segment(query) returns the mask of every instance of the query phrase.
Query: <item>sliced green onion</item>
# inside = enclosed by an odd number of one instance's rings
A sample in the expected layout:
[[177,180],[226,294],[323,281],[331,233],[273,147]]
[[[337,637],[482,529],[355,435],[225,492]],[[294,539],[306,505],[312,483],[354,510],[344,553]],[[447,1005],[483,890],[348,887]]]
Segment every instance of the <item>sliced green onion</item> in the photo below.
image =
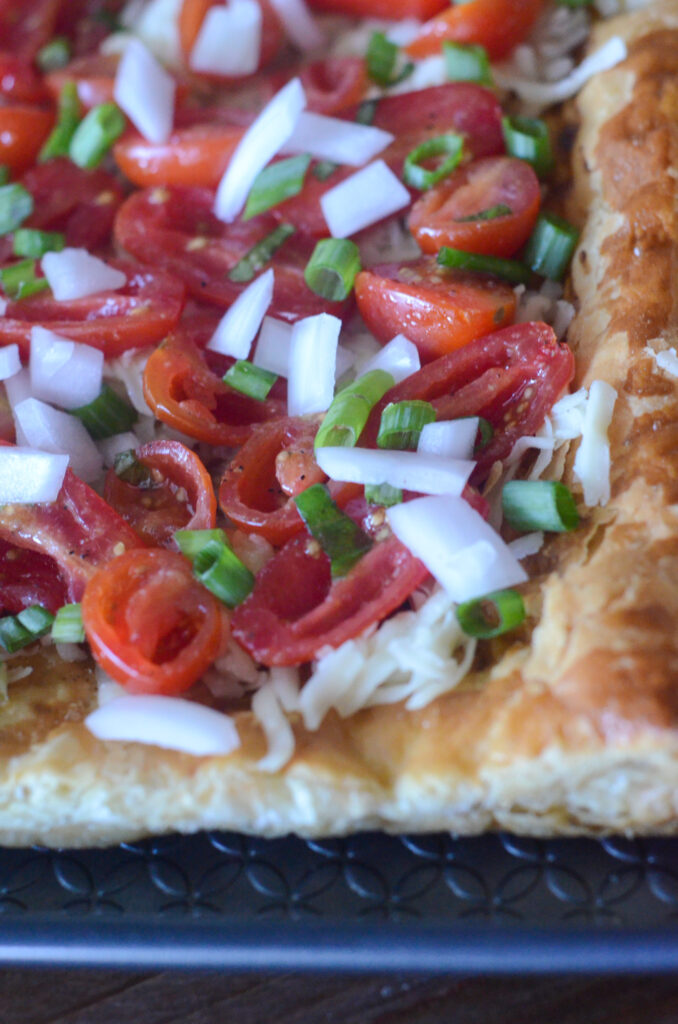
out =
[[320,181],[325,181],[338,169],[339,165],[330,161],[324,160],[315,164],[312,170],[312,174]]
[[52,39],[39,50],[36,56],[36,62],[43,72],[49,72],[62,68],[68,64],[71,54],[70,44],[67,38],[61,36],[57,36]]
[[16,617],[20,624],[26,629],[35,637],[39,637],[48,633],[51,629],[55,616],[46,608],[39,605],[35,605],[25,609],[18,613]]
[[443,41],[443,48],[447,81],[467,81],[488,84],[492,83],[492,78],[489,59],[486,49],[479,45],[467,44],[449,41]]
[[44,162],[49,159],[60,156],[68,156],[71,141],[80,122],[80,102],[78,96],[76,83],[72,81],[66,81],[63,86],[59,97],[58,106],[57,123],[41,149],[38,160]]
[[236,360],[223,377],[224,382],[236,390],[258,401],[264,401],[278,378],[276,374],[255,365],[251,362],[246,360]]
[[414,70],[414,62],[408,62],[398,71],[399,47],[389,40],[383,32],[375,32],[371,37],[367,50],[366,59],[368,75],[376,84],[386,87],[397,84],[411,75]]
[[469,636],[483,639],[487,639],[499,636],[514,629],[524,621],[526,612],[521,594],[513,590],[508,589],[491,593],[483,597],[461,603],[456,610],[456,615],[461,628]]
[[243,216],[245,221],[276,206],[301,192],[311,159],[308,154],[300,154],[274,163],[264,168],[256,178],[249,193]]
[[94,440],[99,440],[128,431],[138,419],[138,414],[135,409],[124,400],[109,386],[105,384],[100,393],[92,402],[78,408],[69,410],[70,414],[78,417]]
[[[403,173],[405,182],[412,187],[422,190],[431,188],[458,167],[462,159],[464,148],[464,141],[461,135],[454,133],[447,133],[428,140],[415,147],[407,156],[404,162]],[[448,154],[447,158],[435,169],[428,169],[420,165],[422,161]]]
[[404,450],[411,449],[416,449],[422,429],[426,424],[434,422],[436,418],[436,412],[433,406],[428,402],[419,400],[411,400],[388,404],[382,412],[381,421],[377,438],[377,445],[381,448]]
[[7,616],[0,619],[0,646],[10,653],[17,651],[33,643],[35,638],[32,633],[21,624],[16,616]]
[[573,8],[577,8],[582,7],[591,6],[594,0],[556,0],[556,3],[561,6],[565,6]]
[[52,640],[56,643],[82,643],[85,639],[85,633],[82,618],[82,612],[80,603],[66,604],[58,610],[52,626],[51,633]]
[[502,504],[504,515],[508,523],[517,530],[525,532],[540,530],[552,532],[567,532],[573,530],[578,526],[579,518],[574,499],[568,487],[561,482],[536,480],[532,481],[517,480],[505,483],[502,494]]
[[221,529],[204,529],[202,530],[179,530],[174,533],[174,538],[182,554],[183,554],[193,562],[197,556],[207,543],[215,541],[228,547],[228,540],[225,532]]
[[492,439],[494,435],[494,429],[491,423],[486,419],[482,417],[478,417],[478,432],[480,436],[475,445],[474,449],[474,453],[478,453],[485,449]]
[[315,439],[314,448],[337,446],[353,447],[357,442],[373,407],[395,383],[392,375],[382,370],[374,370],[360,377],[337,394],[330,405]]
[[331,498],[327,487],[322,484],[315,484],[294,498],[297,508],[310,533],[319,543],[330,559],[331,565],[331,574],[333,578],[345,576],[352,567],[371,547],[371,540],[350,517],[340,510]]
[[507,154],[522,159],[531,164],[535,171],[540,176],[546,175],[550,171],[553,164],[553,157],[548,126],[543,120],[521,116],[502,118],[502,125]]
[[208,541],[193,558],[193,569],[195,577],[222,602],[230,607],[236,607],[250,594],[254,585],[254,576],[250,571],[227,545],[220,541],[212,539]]
[[579,238],[579,231],[575,226],[554,214],[539,214],[534,230],[526,245],[523,255],[525,263],[535,272],[552,280],[558,281],[562,279],[568,267]]
[[19,182],[0,186],[0,235],[4,235],[17,229],[29,215],[33,212],[34,206],[33,196]]
[[0,186],[5,186],[8,182],[10,177],[9,168],[5,165],[0,164]]
[[505,204],[497,204],[497,205],[481,210],[473,214],[456,219],[458,223],[482,221],[488,221],[496,219],[500,217],[511,215],[513,212],[511,208]]
[[236,283],[245,283],[253,280],[256,275],[270,260],[287,239],[295,233],[295,229],[293,225],[286,223],[281,223],[264,238],[253,246],[249,251],[231,270],[228,275],[229,279]]
[[124,115],[114,103],[105,103],[92,108],[80,123],[72,136],[69,148],[70,159],[81,168],[88,169],[96,168],[125,129],[126,123]]
[[529,283],[531,272],[519,261],[468,252],[448,247],[442,247],[438,252],[437,261],[440,265],[448,268],[474,272],[487,273],[505,279],[514,284]]
[[331,301],[343,301],[351,294],[356,276],[361,270],[360,252],[358,247],[352,240],[328,238],[317,242],[313,253],[305,269],[304,276],[308,287],[315,293]]
[[114,461],[114,472],[118,478],[129,484],[142,489],[147,489],[153,486],[154,481],[150,468],[138,459],[134,450],[130,449],[116,454]]
[[403,491],[386,483],[376,485],[365,485],[364,492],[367,503],[388,507],[401,503],[403,499]]
[[16,300],[27,298],[49,288],[48,281],[44,278],[36,278],[36,260],[27,259],[0,269],[0,282],[7,296]]
[[59,232],[49,232],[27,228],[19,228],[14,232],[13,241],[13,255],[32,258],[40,258],[46,253],[52,251],[62,251],[65,245],[65,236]]
[[378,105],[378,99],[370,99],[368,100],[363,100],[358,106],[354,119],[356,123],[367,125],[373,124]]

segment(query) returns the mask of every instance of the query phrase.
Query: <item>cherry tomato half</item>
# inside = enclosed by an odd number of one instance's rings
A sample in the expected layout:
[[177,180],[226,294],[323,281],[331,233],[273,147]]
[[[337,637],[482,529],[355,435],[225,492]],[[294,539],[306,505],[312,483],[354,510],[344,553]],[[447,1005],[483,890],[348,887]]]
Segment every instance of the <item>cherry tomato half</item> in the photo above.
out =
[[12,175],[20,174],[34,163],[54,123],[54,113],[49,109],[23,104],[15,104],[10,106],[0,106],[0,165],[6,166]]
[[32,0],[28,3],[24,0],[0,0],[0,43],[3,49],[24,61],[32,61],[42,46],[49,41],[53,34],[58,13],[63,0]]
[[492,59],[499,59],[505,56],[525,38],[543,8],[543,0],[471,0],[462,4],[454,4],[425,24],[416,39],[406,48],[410,55],[419,58],[427,57],[440,51],[442,44],[445,40],[484,45]]

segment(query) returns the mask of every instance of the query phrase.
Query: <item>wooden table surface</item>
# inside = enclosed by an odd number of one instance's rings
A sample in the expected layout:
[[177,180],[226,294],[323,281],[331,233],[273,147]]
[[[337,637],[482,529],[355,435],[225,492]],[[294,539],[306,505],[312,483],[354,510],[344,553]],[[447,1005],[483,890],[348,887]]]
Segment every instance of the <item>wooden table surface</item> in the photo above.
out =
[[189,974],[164,972],[137,974],[118,971],[11,969],[0,971],[0,1021],[4,1024],[443,1024],[630,1024],[674,1024],[678,1019],[678,975],[617,977],[461,978],[396,975],[360,976],[281,974]]

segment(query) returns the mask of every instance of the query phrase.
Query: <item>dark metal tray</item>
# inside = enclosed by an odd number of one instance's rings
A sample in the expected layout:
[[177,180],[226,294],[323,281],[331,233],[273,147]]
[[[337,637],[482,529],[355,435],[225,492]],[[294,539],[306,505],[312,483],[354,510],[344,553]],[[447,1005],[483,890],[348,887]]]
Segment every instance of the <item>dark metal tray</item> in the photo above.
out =
[[0,850],[0,962],[142,967],[159,966],[216,968],[468,971],[665,970],[678,968],[678,839],[534,840],[504,835],[457,839],[446,834],[396,838],[374,833],[316,843],[293,837],[271,841],[224,833],[206,833],[192,837],[167,837],[98,851]]

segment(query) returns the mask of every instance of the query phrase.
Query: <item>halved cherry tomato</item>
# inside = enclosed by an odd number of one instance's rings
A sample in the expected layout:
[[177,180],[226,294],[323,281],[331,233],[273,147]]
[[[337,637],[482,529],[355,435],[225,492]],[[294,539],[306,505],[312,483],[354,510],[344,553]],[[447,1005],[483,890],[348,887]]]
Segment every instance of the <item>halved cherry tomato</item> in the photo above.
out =
[[383,407],[390,402],[419,399],[433,403],[440,421],[480,415],[490,422],[496,432],[487,446],[477,454],[478,464],[472,480],[482,480],[495,461],[505,459],[520,436],[535,434],[553,405],[572,380],[574,373],[574,356],[566,344],[559,344],[551,327],[541,322],[528,322],[513,325],[476,340],[458,351],[452,352],[429,364],[388,391],[372,411],[361,440],[361,445],[375,446]]
[[172,547],[174,534],[179,529],[210,529],[216,526],[216,500],[210,475],[197,455],[180,442],[172,440],[157,440],[141,446],[136,451],[136,459],[151,471],[151,479],[138,486],[127,482],[119,477],[112,468],[107,475],[104,490],[104,498],[134,529],[151,546]]
[[463,346],[512,320],[516,304],[515,292],[507,283],[491,277],[443,269],[432,256],[425,256],[406,263],[377,265],[357,275],[355,286],[355,296],[362,316],[372,333],[382,342],[386,342],[399,333],[405,334],[418,348],[423,360],[429,360]]
[[[252,248],[275,228],[277,221],[265,214],[246,222],[222,223],[213,213],[214,193],[207,189],[178,187],[143,190],[131,196],[120,209],[115,224],[115,237],[118,244],[142,261],[170,271],[178,276],[195,297],[225,308],[231,305],[246,286],[229,281],[228,273]],[[330,312],[340,317],[349,310],[346,303],[329,302],[312,292],[305,283],[304,270],[314,248],[312,240],[298,233],[287,240],[274,256],[275,280],[273,300],[269,312],[277,317],[292,321],[322,312]]]
[[132,692],[168,695],[183,692],[196,682],[218,654],[226,619],[218,600],[194,578],[189,561],[177,553],[158,548],[123,554],[89,580],[82,602],[83,625],[95,659],[114,678]]
[[[220,0],[183,0],[179,13],[178,24],[181,46],[185,58],[188,62],[206,14]],[[258,0],[262,13],[262,26],[259,68],[266,66],[280,49],[283,39],[282,27],[278,18],[268,0]]]
[[225,515],[245,531],[264,535],[274,545],[278,547],[305,528],[292,496],[326,477],[314,461],[313,444],[318,427],[318,420],[298,417],[283,417],[263,424],[256,429],[226,469],[219,490],[219,503]]
[[417,58],[427,57],[440,51],[443,40],[484,45],[492,59],[499,59],[505,56],[525,38],[543,8],[543,0],[471,0],[462,4],[454,4],[425,24],[416,38],[407,48],[409,54]]
[[327,116],[361,101],[369,84],[367,75],[366,64],[363,58],[347,56],[336,56],[313,62],[300,70],[299,74],[307,100],[307,109]]
[[0,165],[6,166],[12,175],[20,174],[34,163],[54,123],[54,113],[49,109],[23,104],[14,104],[10,106],[0,106]]
[[48,293],[41,293],[31,298],[8,302],[4,317],[0,317],[0,345],[18,343],[23,358],[28,358],[32,325],[42,325],[68,338],[101,349],[109,359],[131,348],[153,345],[171,331],[178,321],[184,304],[185,292],[182,283],[163,270],[142,267],[121,261],[110,262],[127,274],[127,284],[117,291],[105,291],[77,300],[57,301]]
[[0,44],[4,50],[13,54],[24,61],[32,61],[39,50],[52,37],[58,13],[63,0],[23,0],[0,0]]
[[40,605],[54,613],[67,601],[66,588],[60,573],[55,570],[55,564],[53,559],[36,551],[14,546],[5,540],[0,539],[0,614],[15,614],[31,606]]
[[245,443],[256,424],[284,414],[284,403],[274,398],[261,402],[243,395],[223,383],[222,379],[211,371],[204,356],[184,332],[176,332],[157,348],[146,364],[143,381],[146,400],[158,419],[191,437],[217,445],[236,446]]
[[159,185],[216,187],[246,129],[240,125],[232,124],[205,123],[175,129],[165,143],[152,143],[135,131],[127,132],[114,146],[114,157],[121,171],[136,185],[140,187]]
[[[0,103],[50,104],[51,97],[41,78],[27,61],[21,59],[14,54],[0,50]],[[4,42],[0,36],[0,43]]]
[[93,54],[76,58],[62,68],[57,69],[45,75],[45,83],[54,98],[58,99],[66,82],[72,81],[76,83],[78,98],[86,111],[102,103],[112,102],[115,78],[120,57],[116,55]]
[[235,639],[259,662],[266,665],[295,665],[311,660],[320,649],[327,646],[336,647],[384,618],[398,607],[426,578],[428,570],[394,537],[377,543],[344,578],[332,582],[329,557],[306,534],[292,538],[259,572],[251,595],[233,612],[232,632]]
[[[422,195],[412,208],[409,220],[410,230],[424,252],[434,253],[445,245],[467,251],[504,257],[512,256],[528,239],[538,216],[541,195],[538,178],[532,167],[523,160],[505,156],[477,160],[461,168],[448,178]],[[492,212],[503,208],[511,212]]]
[[424,19],[429,18],[444,8],[448,0],[309,0],[310,6],[320,10],[352,15],[359,17],[370,17],[397,20],[407,18],[413,18]]

